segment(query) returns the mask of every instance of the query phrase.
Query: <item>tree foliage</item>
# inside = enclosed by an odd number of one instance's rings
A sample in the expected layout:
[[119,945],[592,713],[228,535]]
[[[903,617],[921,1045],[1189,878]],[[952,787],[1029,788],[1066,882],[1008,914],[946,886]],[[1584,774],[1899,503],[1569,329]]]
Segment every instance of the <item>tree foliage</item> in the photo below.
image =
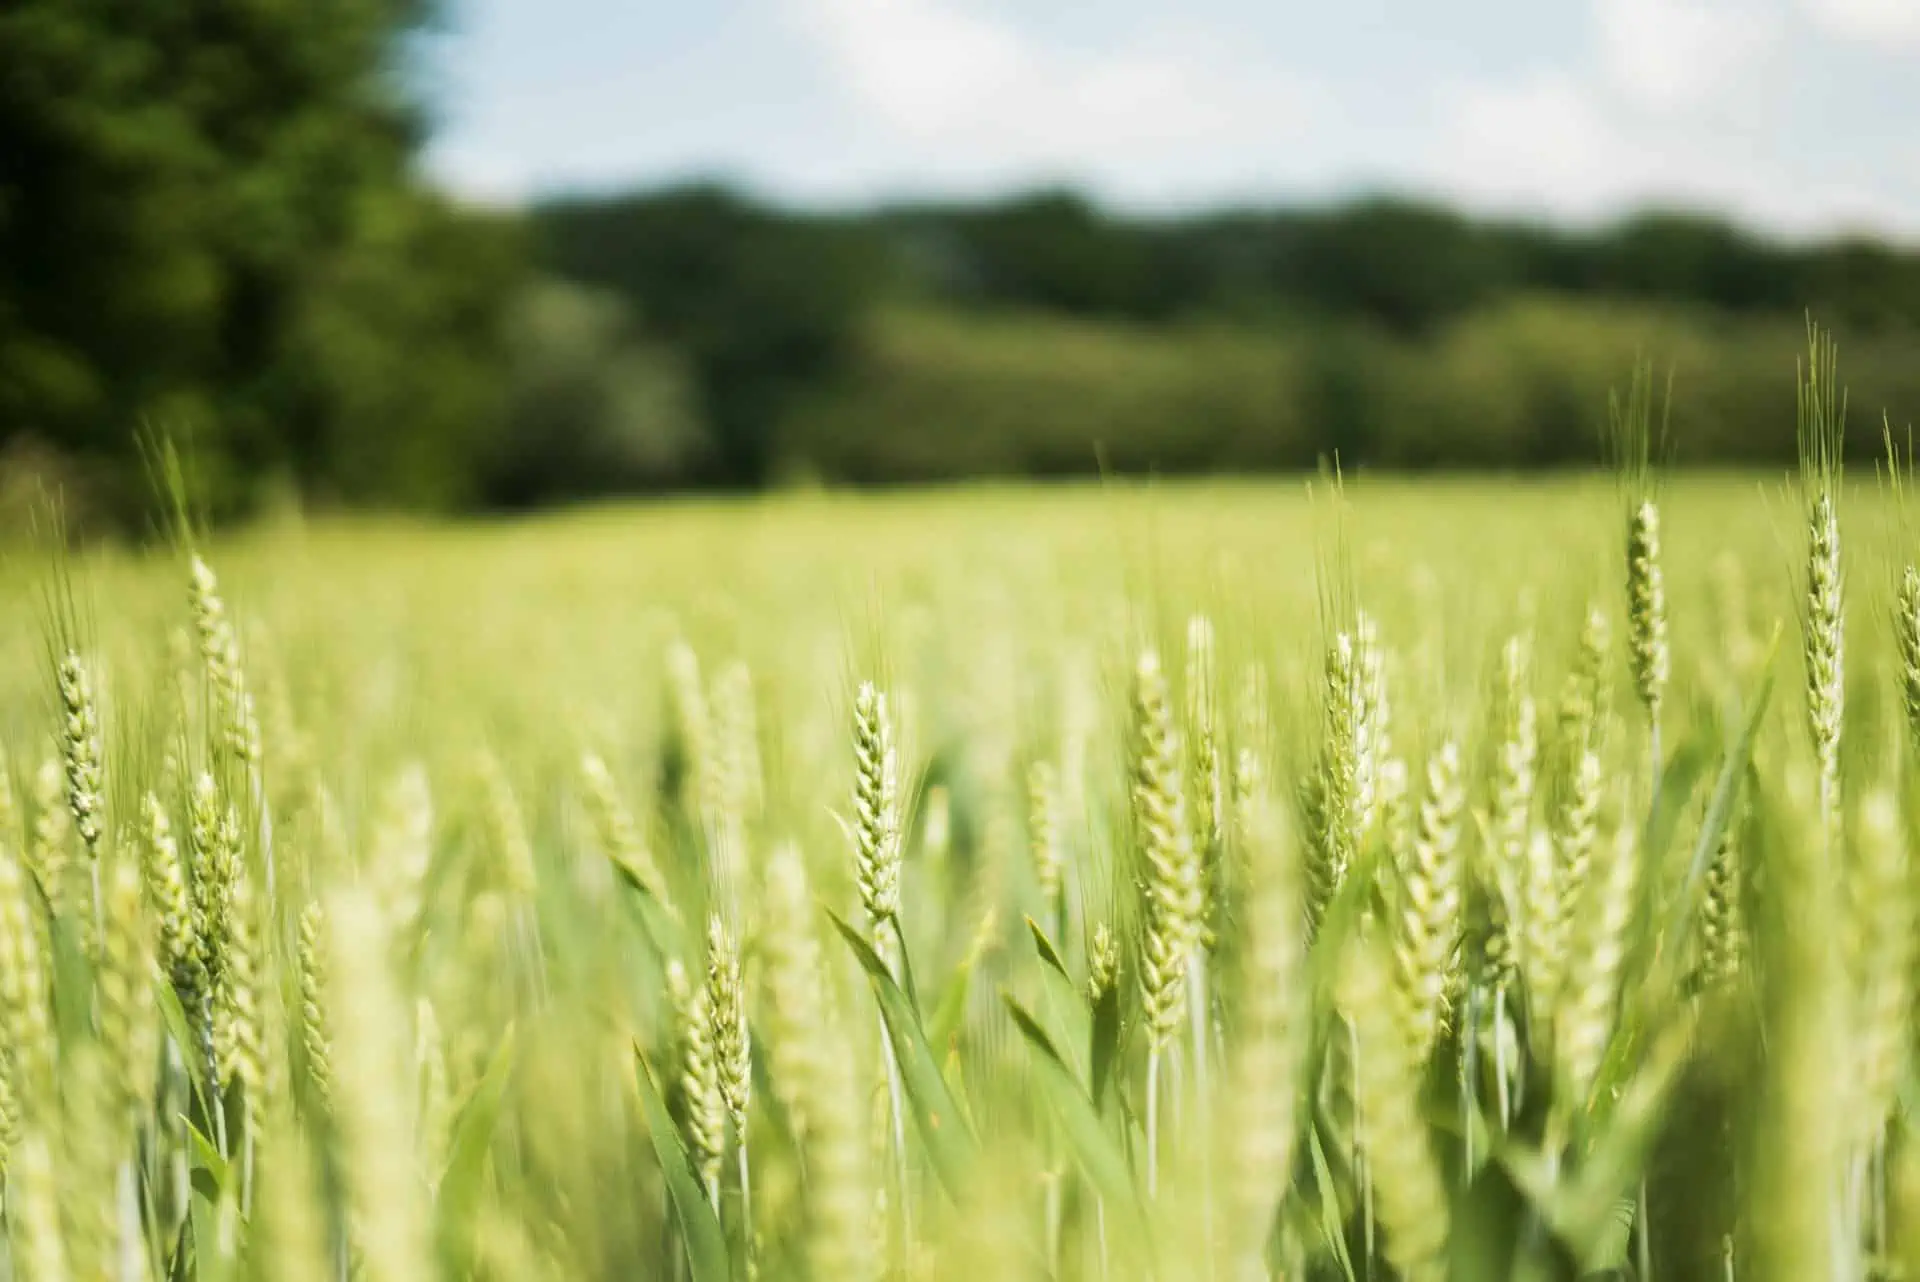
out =
[[126,464],[143,422],[190,438],[222,504],[245,503],[250,478],[278,472],[309,478],[319,490],[380,499],[441,501],[462,497],[447,462],[491,412],[497,294],[514,279],[512,234],[464,215],[416,186],[409,169],[426,127],[404,71],[408,37],[432,16],[423,0],[342,0],[317,6],[264,0],[14,0],[0,9],[0,433],[41,438],[69,452]]
[[534,242],[545,268],[622,299],[651,337],[680,351],[718,448],[685,474],[749,485],[788,472],[863,482],[1152,468],[1169,471],[1310,467],[1330,453],[1352,464],[1411,468],[1584,466],[1596,460],[1606,392],[1640,356],[1674,364],[1683,456],[1695,462],[1792,459],[1792,423],[1777,371],[1789,368],[1807,308],[1841,327],[1875,400],[1899,416],[1920,411],[1920,387],[1904,374],[1920,308],[1920,255],[1868,241],[1780,244],[1708,215],[1658,210],[1590,231],[1473,219],[1432,204],[1384,196],[1331,207],[1154,218],[1116,216],[1070,192],[1048,189],[989,204],[907,206],[827,217],[784,212],[717,187],[547,204],[533,210]]
[[779,417],[850,352],[878,264],[873,242],[858,222],[817,219],[763,209],[721,188],[700,185],[647,197],[559,202],[542,210],[537,239],[546,265],[565,276],[610,289],[635,304],[652,332],[680,349],[695,372],[701,409],[714,440],[711,480],[752,485],[767,480],[772,430]]

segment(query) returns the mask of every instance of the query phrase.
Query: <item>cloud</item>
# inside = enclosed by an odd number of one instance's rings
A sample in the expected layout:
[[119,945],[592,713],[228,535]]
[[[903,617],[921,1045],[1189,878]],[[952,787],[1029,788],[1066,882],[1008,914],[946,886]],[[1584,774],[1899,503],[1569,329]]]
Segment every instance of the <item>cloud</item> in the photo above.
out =
[[1226,43],[1200,32],[1161,30],[1096,49],[1058,43],[956,0],[788,0],[810,42],[823,54],[835,84],[866,120],[916,148],[915,168],[922,176],[1003,178],[1042,173],[1107,178],[1126,184],[1152,172],[1163,178],[1247,164],[1253,152],[1271,158],[1274,144],[1298,133],[1312,117],[1317,95],[1303,78],[1244,61]]
[[[1424,179],[1483,208],[1589,220],[1612,217],[1647,204],[1730,210],[1774,230],[1793,233],[1844,226],[1913,227],[1916,217],[1888,192],[1823,172],[1822,157],[1782,146],[1792,127],[1779,119],[1768,95],[1777,93],[1786,16],[1774,0],[1592,0],[1593,42],[1584,60],[1540,66],[1503,77],[1449,81],[1440,88]],[[1870,4],[1874,0],[1800,0],[1831,5]]]
[[1770,56],[1780,46],[1781,16],[1761,0],[1594,0],[1598,64],[1609,86],[1635,107],[1658,113],[1686,113],[1712,108],[1757,86]]
[[984,108],[1001,101],[1009,90],[1020,91],[1032,74],[1031,56],[1013,32],[983,17],[927,0],[894,0],[872,4],[856,0],[810,0],[801,11],[807,30],[829,53],[848,90],[896,127],[913,134],[936,137],[977,121]]
[[1817,28],[1833,38],[1872,45],[1882,50],[1890,46],[1906,49],[1920,49],[1920,5],[1913,0],[1801,0],[1802,9]]
[[[1896,126],[1920,97],[1885,50],[1920,47],[1920,0],[1583,0],[1585,44],[1531,48],[1463,29],[1471,55],[1381,37],[1377,4],[1334,6],[1311,33],[1247,0],[1202,0],[1178,11],[1129,5],[1132,24],[1039,13],[1026,0],[751,0],[738,20],[660,43],[638,74],[621,58],[584,74],[573,57],[522,65],[524,50],[472,82],[486,93],[431,147],[430,170],[452,189],[492,203],[566,186],[651,182],[691,174],[723,174],[777,197],[830,203],[922,194],[966,198],[1057,179],[1132,209],[1189,209],[1223,202],[1312,200],[1361,189],[1417,190],[1487,210],[1587,219],[1609,217],[1643,202],[1690,203],[1793,232],[1847,225],[1920,233],[1920,161]],[[1424,0],[1392,0],[1409,14]]]
[[1596,94],[1577,76],[1560,70],[1540,70],[1506,82],[1456,81],[1440,89],[1435,143],[1426,163],[1431,182],[1485,205],[1585,216],[1602,212],[1620,197],[1622,187],[1634,185],[1628,171],[1646,167]]
[[1729,130],[1710,124],[1682,125],[1620,109],[1608,93],[1577,72],[1539,70],[1505,81],[1449,83],[1440,91],[1433,140],[1420,174],[1423,181],[1480,209],[1592,221],[1618,216],[1644,206],[1675,206],[1728,211],[1768,230],[1793,235],[1852,229],[1911,233],[1920,228],[1920,215],[1894,186],[1829,175],[1778,152],[1767,133]]

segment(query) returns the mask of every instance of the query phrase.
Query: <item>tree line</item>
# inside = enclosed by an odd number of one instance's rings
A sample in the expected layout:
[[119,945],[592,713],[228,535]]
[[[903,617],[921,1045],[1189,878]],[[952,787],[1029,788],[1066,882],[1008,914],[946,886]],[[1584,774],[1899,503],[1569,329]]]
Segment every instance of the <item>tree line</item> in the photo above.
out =
[[1474,219],[1434,204],[1380,197],[1316,209],[1227,211],[1181,218],[1127,217],[1060,190],[984,203],[802,213],[714,185],[543,201],[506,213],[463,207],[421,178],[419,156],[432,127],[411,53],[439,16],[431,0],[365,0],[322,6],[195,0],[11,0],[0,19],[0,507],[22,477],[50,478],[105,521],[137,515],[147,492],[138,437],[162,433],[183,444],[216,513],[245,513],[289,494],[303,502],[469,509],[688,487],[751,488],[797,478],[880,481],[1124,467],[1173,471],[1304,466],[1331,449],[1357,465],[1543,467],[1588,461],[1605,390],[1639,350],[1681,366],[1676,411],[1697,458],[1762,459],[1791,454],[1773,398],[1806,310],[1839,329],[1875,406],[1920,404],[1909,357],[1920,310],[1920,252],[1865,239],[1783,244],[1708,215],[1657,212],[1591,231]]
[[1863,236],[1797,244],[1771,239],[1710,214],[1658,210],[1590,230],[1474,218],[1434,203],[1384,196],[1311,209],[1228,211],[1178,218],[1125,217],[1068,191],[1041,191],[986,204],[889,208],[828,216],[780,210],[720,186],[544,202],[528,215],[540,272],[617,310],[635,341],[672,355],[702,431],[676,433],[685,451],[649,453],[637,481],[758,484],[788,474],[867,482],[1150,468],[1169,472],[1309,467],[1333,451],[1357,466],[1541,468],[1592,464],[1608,391],[1642,356],[1673,367],[1681,461],[1748,463],[1793,459],[1793,367],[1809,312],[1842,333],[1863,405],[1920,411],[1912,341],[1920,324],[1920,253]]

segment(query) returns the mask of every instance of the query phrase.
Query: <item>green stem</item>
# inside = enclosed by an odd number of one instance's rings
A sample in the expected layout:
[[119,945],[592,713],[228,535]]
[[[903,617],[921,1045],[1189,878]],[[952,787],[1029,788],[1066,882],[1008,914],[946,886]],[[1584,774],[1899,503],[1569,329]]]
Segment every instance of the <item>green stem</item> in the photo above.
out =
[[1477,1050],[1480,1031],[1480,986],[1476,983],[1469,986],[1467,993],[1467,1011],[1463,1036],[1459,1090],[1464,1156],[1461,1180],[1463,1189],[1470,1184],[1475,1167],[1475,1152],[1473,1142],[1472,1110],[1477,1081],[1478,1057]]
[[1639,1282],[1652,1282],[1653,1277],[1648,1210],[1647,1185],[1643,1176],[1639,1184],[1635,1216],[1636,1262]]
[[[737,1155],[741,1197],[741,1228],[744,1254],[750,1262],[754,1253],[754,1241],[750,1171],[747,1142],[744,1133],[739,1136]],[[753,1270],[749,1263],[749,1274]]]
[[[899,1204],[903,1266],[910,1266],[913,1247],[913,1222],[909,1197],[910,1175],[905,1136],[904,1094],[900,1071],[883,1012],[879,1012],[882,1053],[887,1077]],[[874,932],[876,944],[880,943],[882,930],[890,927],[898,956],[904,958],[905,942],[899,919],[896,914],[883,923],[876,924]],[[883,954],[883,959],[897,982],[904,968],[901,961]]]
[[905,1143],[903,1089],[893,1049],[887,1035],[882,1016],[883,1060],[887,1078],[890,1106],[892,1133],[903,1242],[910,1250],[911,1238],[911,1212],[908,1199],[909,1177]]
[[1503,1133],[1512,1125],[1512,1105],[1505,1045],[1505,988],[1503,984],[1495,989],[1493,1013],[1494,1022],[1493,1031],[1496,1075],[1496,1094],[1498,1114]]
[[[1646,1179],[1642,1176],[1638,1188],[1634,1231],[1639,1282],[1652,1282],[1652,1264]],[[1649,813],[1657,800],[1662,771],[1661,746],[1661,730],[1657,714],[1650,708],[1649,744],[1650,754],[1650,776]]]
[[1364,1128],[1361,1116],[1360,1061],[1360,1044],[1356,1026],[1347,1021],[1351,1058],[1351,1071],[1350,1087],[1354,1104],[1356,1139],[1354,1157],[1361,1192],[1363,1231],[1363,1255],[1368,1275],[1372,1274],[1376,1238],[1373,1189],[1367,1156],[1357,1141]]
[[1208,1029],[1210,1025],[1204,950],[1196,945],[1188,966],[1190,1022],[1193,1044],[1193,1078],[1194,1103],[1193,1132],[1200,1147],[1205,1277],[1215,1277],[1213,1249],[1214,1228],[1213,1183],[1210,1155],[1211,1119],[1208,1068]]
[[1157,1197],[1157,1164],[1159,1072],[1162,1050],[1157,1046],[1149,1050],[1147,1066],[1146,1089],[1146,1124],[1147,1191],[1149,1199]]
[[1107,1238],[1105,1207],[1104,1201],[1099,1199],[1096,1203],[1096,1227],[1101,1279],[1110,1279],[1111,1269]]

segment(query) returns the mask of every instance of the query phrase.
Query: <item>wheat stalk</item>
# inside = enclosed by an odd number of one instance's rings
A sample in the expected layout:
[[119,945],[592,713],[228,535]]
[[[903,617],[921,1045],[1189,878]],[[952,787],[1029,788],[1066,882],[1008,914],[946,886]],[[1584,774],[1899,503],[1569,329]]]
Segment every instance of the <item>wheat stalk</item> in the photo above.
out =
[[200,652],[211,694],[213,718],[219,742],[235,759],[249,766],[259,761],[261,754],[260,730],[242,664],[239,646],[214,572],[198,554],[191,557],[189,572],[189,600],[198,637]]
[[1036,884],[1050,928],[1057,933],[1063,926],[1065,860],[1062,844],[1058,776],[1051,762],[1037,759],[1030,767],[1028,773],[1028,843]]
[[[856,778],[852,800],[856,883],[874,950],[897,977],[905,962],[905,944],[899,918],[902,845],[897,756],[886,695],[870,682],[863,682],[855,695],[853,737]],[[882,1016],[882,1054],[885,1067],[904,1253],[911,1256],[914,1238],[910,1217],[908,1160],[905,1137],[905,1105],[900,1070]]]
[[623,868],[670,916],[677,917],[674,901],[640,826],[625,803],[606,763],[599,755],[588,751],[581,758],[581,773],[585,786],[587,804],[598,839],[606,855]]
[[331,1112],[333,1091],[332,1044],[327,956],[328,932],[324,905],[316,900],[303,907],[299,920],[296,965],[300,1011],[299,1028],[305,1056],[306,1078],[314,1103],[323,1114]]
[[48,981],[45,958],[28,885],[19,862],[8,851],[0,850],[0,1031],[4,1032],[7,1062],[12,1088],[24,1107],[37,1111],[50,1106],[56,1081],[57,1044],[48,1003]]
[[152,924],[148,916],[140,871],[124,857],[113,862],[103,888],[104,929],[97,983],[100,1041],[110,1067],[117,1115],[125,1120],[129,1130],[138,1125],[150,1106],[160,1045],[160,1015],[152,1000],[152,988],[160,973]]
[[341,1008],[355,1012],[355,1033],[335,1044],[335,1119],[353,1241],[362,1274],[369,1282],[411,1282],[431,1275],[426,1221],[416,1169],[405,1093],[394,1088],[407,1078],[406,1014],[391,968],[391,917],[377,898],[362,890],[336,891],[325,906],[334,984]]
[[1232,1206],[1228,1254],[1235,1279],[1267,1279],[1265,1250],[1279,1203],[1288,1186],[1298,1119],[1299,1072],[1307,1042],[1306,1016],[1300,983],[1304,960],[1304,936],[1297,859],[1283,811],[1268,798],[1250,802],[1244,829],[1247,862],[1252,873],[1246,916],[1247,938],[1238,979],[1238,1022],[1228,1067],[1228,1178],[1226,1182]]
[[1459,857],[1459,826],[1464,803],[1459,746],[1448,740],[1433,753],[1428,764],[1425,791],[1404,860],[1399,889],[1398,929],[1393,940],[1404,1040],[1416,1060],[1424,1061],[1434,1048],[1447,1021],[1451,969],[1462,935],[1462,881]]
[[1846,870],[1847,945],[1855,1012],[1849,1023],[1855,1044],[1853,1072],[1845,1079],[1856,1106],[1851,1132],[1855,1146],[1872,1146],[1878,1139],[1910,1062],[1910,1014],[1914,999],[1915,921],[1911,864],[1896,797],[1890,789],[1876,789],[1861,799],[1854,828],[1853,855]]
[[479,754],[478,772],[485,803],[484,811],[491,847],[497,856],[502,880],[509,894],[524,902],[532,902],[538,891],[537,867],[525,815],[498,757],[490,750]]
[[66,799],[74,817],[75,827],[89,861],[98,861],[105,832],[106,805],[101,726],[91,678],[79,655],[70,651],[63,656],[58,667],[58,686],[62,708],[61,738],[66,784]]
[[1809,731],[1818,765],[1823,820],[1831,830],[1837,821],[1845,683],[1844,648],[1843,578],[1837,505],[1846,400],[1837,385],[1835,349],[1830,337],[1810,326],[1810,354],[1799,381],[1799,424],[1800,468],[1807,539],[1803,639]]
[[[832,1053],[821,1058],[817,1090],[808,1109],[806,1259],[814,1277],[860,1281],[878,1276],[869,1223],[877,1191],[870,1177],[868,1162],[869,1145],[862,1117],[863,1094],[854,1057]],[[819,1030],[824,1044],[838,1045],[844,1029],[831,1005]]]
[[55,917],[71,916],[72,841],[74,836],[73,812],[66,795],[66,776],[63,764],[57,757],[47,757],[36,772],[32,788],[35,816],[26,855],[28,867],[34,876]]
[[1581,915],[1568,970],[1566,989],[1555,1014],[1554,1033],[1563,1090],[1562,1107],[1571,1110],[1584,1107],[1614,1030],[1620,978],[1628,947],[1639,868],[1636,834],[1631,826],[1623,826],[1611,841],[1594,843],[1605,858],[1599,877],[1592,881],[1581,898]]
[[853,735],[856,771],[853,799],[856,881],[875,949],[885,958],[891,958],[893,946],[899,943],[901,844],[898,767],[886,695],[871,683],[863,683],[856,696]]
[[1391,965],[1371,942],[1361,940],[1351,947],[1338,976],[1338,1005],[1355,1032],[1354,1072],[1360,1149],[1366,1156],[1369,1185],[1386,1237],[1385,1252],[1399,1274],[1410,1282],[1434,1282],[1445,1277],[1450,1218],[1447,1194],[1429,1144],[1419,1102],[1421,1076],[1418,1055],[1405,1043],[1396,1010]]
[[1909,733],[1909,743],[1915,753],[1920,755],[1920,569],[1910,564],[1903,569],[1897,591],[1893,625],[1899,662],[1899,681]]
[[372,859],[371,869],[390,920],[395,941],[400,944],[419,929],[426,908],[425,891],[432,865],[434,816],[432,788],[425,768],[419,762],[409,762],[392,778],[382,796],[370,843]]
[[36,1282],[66,1282],[69,1277],[67,1250],[60,1224],[59,1191],[52,1156],[44,1136],[36,1132],[26,1136],[18,1145],[9,1169],[9,1226],[12,1232],[14,1258],[22,1275]]
[[714,1024],[711,985],[692,982],[678,959],[670,961],[665,974],[679,1050],[679,1092],[682,1109],[683,1138],[703,1186],[717,1212],[719,1204],[719,1181],[725,1154],[726,1105],[721,1090],[718,1059],[713,1040]]
[[1184,1010],[1187,971],[1198,942],[1204,904],[1201,861],[1187,825],[1181,745],[1156,651],[1144,650],[1136,666],[1134,683],[1131,791],[1136,850],[1140,863],[1143,927],[1140,960],[1141,998],[1149,1049],[1147,1084],[1148,1192],[1157,1191],[1157,1141],[1159,1066]]
[[752,1222],[748,1151],[748,1110],[752,1085],[751,1040],[738,946],[719,914],[710,915],[708,929],[707,1008],[718,1091],[734,1133],[747,1238],[751,1237]]
[[789,841],[774,844],[764,867],[761,923],[756,933],[762,989],[758,1023],[769,1061],[772,1090],[786,1116],[789,1128],[802,1146],[807,1143],[826,1061],[839,1050],[823,1038],[824,1001],[821,950],[811,923],[816,909],[810,892],[806,866],[798,845]]
[[1323,736],[1318,767],[1308,780],[1302,802],[1309,838],[1307,911],[1310,923],[1316,931],[1355,858],[1372,808],[1374,775],[1371,741],[1366,725],[1365,671],[1350,634],[1338,634],[1328,652],[1323,687]]
[[1725,990],[1738,982],[1746,969],[1748,950],[1744,904],[1745,867],[1740,843],[1741,825],[1737,810],[1729,815],[1705,872],[1701,908],[1701,952],[1698,964],[1699,981],[1709,990]]

